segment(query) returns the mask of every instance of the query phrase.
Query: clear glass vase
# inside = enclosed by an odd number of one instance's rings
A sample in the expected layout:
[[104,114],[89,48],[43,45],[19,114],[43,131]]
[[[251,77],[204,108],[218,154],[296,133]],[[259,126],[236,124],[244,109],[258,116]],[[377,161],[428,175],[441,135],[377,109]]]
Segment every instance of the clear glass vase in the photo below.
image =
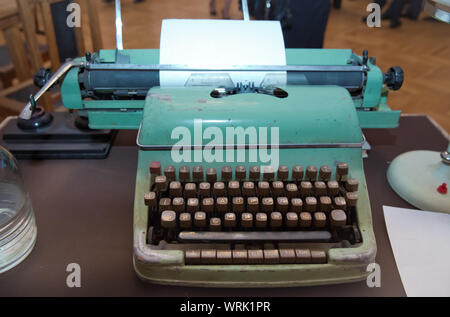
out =
[[25,189],[19,168],[15,159],[7,150],[0,146],[0,274],[17,265],[26,258],[33,248],[36,240],[37,231],[35,221],[34,214],[28,193]]

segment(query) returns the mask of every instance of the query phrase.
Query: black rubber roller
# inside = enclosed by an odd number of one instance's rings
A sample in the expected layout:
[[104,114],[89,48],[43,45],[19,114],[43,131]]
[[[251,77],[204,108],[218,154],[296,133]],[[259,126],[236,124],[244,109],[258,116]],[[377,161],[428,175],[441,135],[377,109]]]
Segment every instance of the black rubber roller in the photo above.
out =
[[389,89],[392,90],[396,90],[400,89],[403,83],[404,79],[404,73],[401,67],[397,66],[392,66],[384,75],[384,82]]

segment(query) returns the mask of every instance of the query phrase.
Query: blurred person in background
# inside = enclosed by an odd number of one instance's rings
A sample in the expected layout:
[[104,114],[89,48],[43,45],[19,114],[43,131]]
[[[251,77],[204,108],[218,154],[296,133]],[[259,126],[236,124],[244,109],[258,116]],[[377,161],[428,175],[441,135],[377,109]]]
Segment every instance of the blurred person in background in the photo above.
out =
[[[390,19],[390,27],[393,28],[399,27],[401,24],[400,17],[403,16],[408,18],[412,20],[417,20],[422,9],[422,0],[393,0],[390,5],[388,9],[382,14],[381,19]],[[403,13],[404,9],[408,5],[406,12]]]
[[[222,10],[222,18],[225,19],[230,19],[230,8],[232,0],[225,0],[224,7]],[[210,15],[216,16],[217,15],[216,0],[210,0]]]

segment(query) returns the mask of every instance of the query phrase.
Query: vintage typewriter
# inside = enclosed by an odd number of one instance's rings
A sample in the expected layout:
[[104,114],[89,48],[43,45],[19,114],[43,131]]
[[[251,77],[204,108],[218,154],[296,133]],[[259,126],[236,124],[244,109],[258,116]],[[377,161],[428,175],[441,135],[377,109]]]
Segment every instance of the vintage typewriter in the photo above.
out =
[[[137,145],[139,149],[134,208],[134,267],[139,277],[146,281],[167,284],[220,287],[272,287],[326,284],[357,281],[366,278],[368,265],[375,260],[376,244],[372,226],[370,204],[364,173],[362,156],[364,140],[361,128],[390,128],[398,125],[400,111],[391,111],[387,104],[387,89],[399,89],[403,80],[402,70],[394,66],[384,75],[365,51],[361,57],[346,49],[286,49],[286,66],[238,66],[243,70],[285,71],[288,80],[284,86],[259,87],[240,83],[230,86],[187,85],[180,87],[160,87],[159,71],[201,70],[215,75],[219,72],[236,71],[236,69],[193,68],[185,65],[159,64],[159,50],[120,50],[105,50],[68,62],[50,78],[22,112],[21,117],[28,118],[32,115],[34,104],[44,92],[64,77],[61,88],[64,106],[88,118],[92,129],[138,129]],[[184,160],[174,159],[173,131],[178,128],[192,136],[191,142],[175,145],[186,156]],[[212,146],[202,139],[207,133],[224,136]],[[222,156],[223,160],[205,158],[205,153],[214,157]],[[254,143],[247,142],[251,135],[258,137]],[[244,138],[236,137],[239,131],[244,133]]]

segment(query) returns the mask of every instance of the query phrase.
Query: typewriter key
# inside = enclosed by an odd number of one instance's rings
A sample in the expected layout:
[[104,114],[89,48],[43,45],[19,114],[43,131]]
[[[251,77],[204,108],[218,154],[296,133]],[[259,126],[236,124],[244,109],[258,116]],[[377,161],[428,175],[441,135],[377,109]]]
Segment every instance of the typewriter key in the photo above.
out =
[[286,196],[289,198],[294,198],[298,197],[298,187],[297,185],[293,183],[288,183],[290,184],[286,184]]
[[280,196],[284,195],[284,185],[282,181],[274,181],[272,184],[272,192],[274,196]]
[[275,175],[275,171],[273,166],[264,166],[263,169],[263,179],[267,181],[270,181],[274,179]]
[[274,206],[274,202],[272,197],[264,197],[263,199],[262,197],[262,202],[261,211],[264,212],[268,213],[273,211]]
[[287,181],[289,177],[289,167],[285,165],[280,165],[278,168],[277,175],[277,179],[280,181]]
[[200,228],[204,228],[206,225],[206,213],[202,211],[197,211],[199,212],[195,212],[194,217],[194,226]]
[[255,186],[253,182],[244,182],[242,188],[242,193],[244,197],[254,196],[255,194]]
[[170,210],[166,210],[162,212],[161,217],[161,226],[164,228],[168,229],[172,229],[176,227],[176,214],[174,211]]
[[307,264],[311,263],[311,251],[308,249],[295,249],[296,259],[296,263],[301,264]]
[[316,264],[323,264],[327,263],[327,260],[325,251],[321,250],[311,250],[311,263]]
[[253,213],[255,213],[259,211],[259,201],[258,197],[248,197],[247,200],[247,211]]
[[232,228],[236,227],[236,214],[234,213],[226,213],[224,216],[224,227],[231,228]]
[[303,178],[304,174],[304,170],[302,166],[300,165],[294,165],[292,171],[292,179],[295,181],[301,181]]
[[247,264],[248,262],[248,252],[246,249],[240,250],[232,250],[232,263],[235,264]]
[[150,172],[151,176],[157,176],[161,175],[161,163],[158,161],[152,161],[150,164]]
[[206,173],[206,178],[207,182],[216,182],[217,180],[217,172],[215,168],[207,168]]
[[199,195],[202,197],[210,197],[211,195],[211,187],[210,183],[205,182],[201,182],[199,185]]
[[246,167],[242,165],[238,166],[236,166],[235,171],[235,179],[238,181],[242,181],[246,179]]
[[213,217],[209,219],[211,220],[210,221],[209,226],[210,231],[216,232],[221,231],[221,219],[217,217]]
[[317,228],[322,228],[326,226],[326,217],[325,213],[321,212],[318,212],[314,213],[314,218],[313,223],[314,221],[314,226]]
[[263,264],[264,262],[264,257],[263,250],[259,249],[252,249],[247,251],[248,253],[248,264]]
[[156,193],[154,192],[149,192],[144,195],[144,201],[145,205],[149,206],[150,207],[156,207],[157,204],[155,203],[157,202],[156,197]]
[[162,176],[160,175],[155,177],[155,187],[156,191],[163,191],[167,190],[167,186],[168,184],[166,176]]
[[170,210],[172,208],[171,203],[171,199],[169,198],[161,198],[159,204],[159,208],[160,212],[162,212],[166,210]]
[[315,212],[317,209],[317,200],[316,198],[311,196],[312,197],[306,197],[305,200],[305,211],[310,212]]
[[336,175],[337,179],[339,179],[343,176],[346,176],[348,174],[349,168],[347,163],[343,162],[337,164]]
[[255,181],[259,181],[260,179],[260,167],[258,166],[251,166],[249,172],[249,176],[250,180]]
[[188,182],[190,179],[190,170],[189,166],[181,166],[179,169],[179,177],[180,181],[184,182]]
[[270,227],[274,228],[278,228],[282,226],[282,214],[279,212],[272,212],[270,215]]
[[332,201],[330,197],[326,196],[321,196],[319,200],[319,210],[323,212],[327,213],[331,210],[332,206]]
[[265,249],[264,251],[263,249],[264,257],[264,263],[267,264],[278,264],[280,260],[279,253],[280,252],[276,249]]
[[346,201],[344,197],[339,197],[341,196],[334,198],[334,205],[336,209],[340,209],[345,210],[346,208]]
[[208,214],[212,214],[214,211],[214,199],[210,197],[207,197],[202,199],[202,211],[203,211]]
[[297,213],[289,212],[286,215],[286,226],[290,228],[297,227],[298,225],[298,217]]
[[300,192],[301,196],[308,196],[312,194],[313,190],[313,186],[311,182],[307,181],[302,181],[300,185]]
[[201,251],[199,250],[186,250],[185,253],[185,264],[200,264],[201,262]]
[[221,178],[224,182],[232,180],[232,167],[230,166],[223,166],[221,170]]
[[188,229],[191,228],[192,224],[192,218],[190,213],[181,213],[179,217],[179,224],[180,228],[184,229]]
[[358,180],[354,178],[348,178],[346,182],[346,190],[349,192],[357,192],[358,190]]
[[226,195],[225,184],[222,182],[214,182],[213,185],[213,195],[217,197],[227,196]]
[[167,178],[168,181],[174,181],[176,178],[176,170],[174,166],[166,166],[164,169],[164,174]]
[[173,210],[178,213],[183,212],[184,212],[185,208],[185,203],[183,198],[181,197],[174,197],[172,201]]
[[198,211],[199,206],[199,202],[198,198],[188,198],[187,201],[187,212],[193,213],[197,211]]
[[291,201],[290,212],[294,212],[298,213],[302,211],[303,203],[302,199],[300,198],[292,198]]
[[180,182],[176,181],[171,181],[169,185],[169,193],[171,197],[181,197],[182,195],[182,187]]
[[327,195],[327,188],[326,184],[322,181],[316,181],[314,184],[314,189],[315,195],[319,196],[323,196]]
[[204,175],[204,171],[202,166],[196,166],[194,167],[193,168],[193,177],[194,181],[200,182],[203,181]]
[[257,213],[255,218],[256,220],[256,227],[259,228],[265,228],[267,225],[267,214],[265,213]]
[[293,249],[279,249],[280,261],[281,264],[291,264],[296,263],[296,257],[295,250]]
[[218,197],[216,200],[216,210],[220,213],[224,213],[228,211],[228,198],[226,197]]
[[311,227],[312,221],[312,217],[310,213],[308,212],[301,212],[299,216],[299,226],[302,228],[307,228]]
[[284,213],[288,212],[289,206],[289,201],[287,197],[277,197],[277,203],[276,210],[282,213]]
[[266,181],[262,181],[258,182],[258,194],[260,197],[269,196],[270,194],[270,184]]
[[240,196],[240,185],[238,181],[230,181],[228,184],[228,194],[231,196]]
[[321,166],[319,170],[319,178],[323,181],[329,181],[331,177],[332,171],[331,167],[329,166]]
[[339,185],[337,181],[328,181],[327,184],[328,190],[328,194],[331,196],[335,196],[339,194]]
[[184,198],[195,198],[197,194],[196,188],[196,184],[194,183],[186,183],[184,189]]
[[351,207],[355,207],[357,203],[358,198],[358,194],[355,192],[347,192],[346,195],[346,201],[347,205]]
[[242,213],[241,218],[241,226],[244,228],[249,228],[253,227],[253,214],[249,213]]
[[316,180],[317,176],[317,168],[315,166],[309,165],[311,166],[307,166],[306,171],[306,179],[312,182]]
[[233,197],[232,200],[232,211],[238,213],[240,213],[244,211],[244,198],[242,197]]
[[232,251],[230,250],[217,250],[217,254],[216,255],[218,264],[231,264],[232,262]]
[[342,210],[336,209],[332,211],[330,215],[330,225],[333,227],[341,227],[345,225],[347,220],[346,213]]
[[201,264],[215,264],[217,259],[216,257],[217,251],[214,249],[211,249],[207,250],[201,250]]

